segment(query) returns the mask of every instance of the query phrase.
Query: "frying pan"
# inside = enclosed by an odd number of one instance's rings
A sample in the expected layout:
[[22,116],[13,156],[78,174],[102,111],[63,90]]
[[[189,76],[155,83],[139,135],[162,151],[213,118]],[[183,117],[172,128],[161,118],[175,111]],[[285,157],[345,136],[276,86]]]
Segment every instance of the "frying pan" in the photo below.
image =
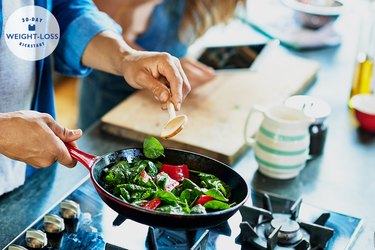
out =
[[179,230],[194,230],[216,226],[228,220],[246,201],[248,197],[248,187],[246,182],[238,173],[228,166],[220,162],[205,156],[186,151],[174,149],[165,149],[165,157],[157,158],[160,162],[168,164],[187,164],[190,169],[214,175],[229,185],[232,191],[229,203],[235,202],[235,205],[228,209],[201,214],[181,215],[164,213],[139,207],[123,201],[110,193],[102,187],[102,170],[109,165],[124,160],[130,162],[138,157],[145,158],[143,154],[143,149],[139,148],[135,148],[125,149],[109,153],[102,156],[92,155],[77,149],[67,144],[68,151],[70,152],[71,156],[83,164],[90,172],[90,176],[94,186],[102,200],[115,211],[129,219],[151,226]]

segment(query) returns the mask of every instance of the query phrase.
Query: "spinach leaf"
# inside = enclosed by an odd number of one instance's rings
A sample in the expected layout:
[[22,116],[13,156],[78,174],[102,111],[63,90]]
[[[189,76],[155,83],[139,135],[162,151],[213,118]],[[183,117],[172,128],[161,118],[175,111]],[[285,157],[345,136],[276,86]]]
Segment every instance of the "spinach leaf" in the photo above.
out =
[[129,192],[124,188],[119,188],[120,192],[120,195],[119,195],[121,199],[125,200],[123,201],[127,201],[129,202],[131,197],[130,196]]
[[108,173],[107,174],[104,179],[106,184],[113,187],[119,184],[126,183],[128,178],[128,171],[127,171],[131,166],[128,162],[124,161],[121,161],[117,163],[109,169],[107,167],[104,171],[104,173]]
[[144,141],[143,146],[143,152],[146,157],[150,159],[155,159],[161,156],[164,156],[164,148],[160,142],[154,137],[150,136],[147,136]]
[[184,178],[181,185],[181,188],[184,189],[190,188],[191,189],[198,188],[199,190],[199,186],[189,179],[185,178]]
[[165,190],[165,185],[166,187],[167,180],[169,176],[165,173],[160,173],[156,176],[155,181],[158,187],[159,188],[163,190]]
[[209,201],[204,204],[204,207],[207,209],[220,210],[229,209],[230,207],[230,205],[226,203],[220,201],[214,200],[210,201]]
[[189,202],[187,203],[191,203],[191,202],[190,198],[191,200],[192,189],[186,189],[182,191],[180,195],[180,200],[184,202],[185,201]]
[[136,185],[147,187],[152,189],[156,191],[158,188],[151,177],[148,175],[146,171],[142,171],[135,179],[134,184],[138,184]]
[[[154,196],[155,191],[150,188],[134,184],[121,184],[116,187],[114,193],[117,196],[121,198],[125,198],[128,202],[133,202],[140,199],[144,200]],[[127,191],[125,193],[124,189],[125,190]],[[124,197],[120,197],[120,195],[122,196]],[[129,196],[127,194],[128,192]]]
[[143,162],[146,166],[146,171],[150,176],[154,178],[158,173],[159,172],[157,167],[152,161],[148,160],[144,160]]
[[222,201],[224,202],[228,202],[229,200],[225,197],[224,196],[219,190],[212,188],[214,189],[210,189],[205,192],[204,193],[204,194],[209,196],[215,199],[216,200]]
[[181,205],[184,212],[184,213],[189,214],[190,214],[191,211],[188,202],[187,204],[187,200],[185,200]]
[[155,194],[154,196],[155,198],[158,197],[163,201],[167,203],[167,204],[176,205],[179,201],[178,199],[173,193],[162,190],[158,190]]
[[209,189],[213,188],[218,190],[222,192],[222,193],[227,199],[231,194],[230,187],[225,183],[215,176],[210,174],[203,173],[199,173],[199,177],[201,178],[201,186]]

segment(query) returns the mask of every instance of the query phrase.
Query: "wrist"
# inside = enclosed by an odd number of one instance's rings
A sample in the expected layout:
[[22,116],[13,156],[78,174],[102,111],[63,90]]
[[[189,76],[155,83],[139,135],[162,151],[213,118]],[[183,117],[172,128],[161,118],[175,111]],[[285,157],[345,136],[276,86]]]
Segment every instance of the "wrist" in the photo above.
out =
[[8,141],[6,137],[6,136],[8,133],[9,121],[10,121],[12,117],[10,114],[11,113],[0,113],[0,126],[2,133],[0,133],[0,154],[4,154],[5,150],[7,146]]

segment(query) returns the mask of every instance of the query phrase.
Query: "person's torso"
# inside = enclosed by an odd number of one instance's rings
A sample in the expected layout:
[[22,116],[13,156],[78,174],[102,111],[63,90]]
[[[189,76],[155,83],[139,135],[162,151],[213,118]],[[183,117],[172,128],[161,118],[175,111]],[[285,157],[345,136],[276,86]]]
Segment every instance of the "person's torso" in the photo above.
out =
[[12,53],[7,46],[5,40],[5,26],[8,19],[11,14],[20,7],[34,4],[34,0],[3,0],[2,5],[3,33],[0,39],[0,112],[8,112],[12,111],[30,109],[35,88],[35,73],[36,66],[34,61],[27,61],[19,58]]
[[[33,0],[3,0],[1,3],[1,9],[0,18],[2,18],[2,32],[0,39],[0,113],[21,110],[30,110],[35,88],[36,67],[35,62],[22,60],[14,55],[8,48],[4,39],[4,28],[9,17],[14,11],[23,6],[35,4]],[[22,162],[12,160],[1,154],[0,155],[0,195],[3,193],[8,192],[23,184],[25,179],[25,170],[26,164]]]
[[147,30],[141,35],[137,38],[136,43],[147,50],[156,51],[160,51],[167,52],[177,57],[182,57],[186,54],[187,50],[187,45],[180,41],[179,32],[181,22],[184,14],[185,1],[165,0],[162,3],[156,6],[152,14]]
[[129,0],[116,0],[109,2],[105,0],[96,0],[95,2],[99,9],[110,15],[123,29],[123,37],[128,41],[132,41],[145,50],[150,51],[167,52],[177,57],[181,57],[185,55],[187,51],[187,45],[181,42],[179,35],[180,24],[184,15],[185,5],[185,0],[146,0],[136,2]]

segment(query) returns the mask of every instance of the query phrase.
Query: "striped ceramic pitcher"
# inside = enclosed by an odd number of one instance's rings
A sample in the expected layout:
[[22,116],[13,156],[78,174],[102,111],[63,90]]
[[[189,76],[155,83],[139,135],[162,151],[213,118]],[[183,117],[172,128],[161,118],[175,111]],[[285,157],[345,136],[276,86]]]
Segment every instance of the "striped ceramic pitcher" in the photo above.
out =
[[[314,119],[306,115],[303,111],[291,108],[283,105],[273,106],[266,109],[260,106],[254,105],[248,116],[245,127],[245,139],[248,145],[253,147],[256,160],[259,166],[259,171],[263,174],[270,177],[278,179],[288,179],[296,177],[305,166],[306,160],[308,159],[310,138],[308,128]],[[256,113],[262,114],[262,120],[260,125],[256,132],[254,137],[249,137],[246,132],[251,118]]]

